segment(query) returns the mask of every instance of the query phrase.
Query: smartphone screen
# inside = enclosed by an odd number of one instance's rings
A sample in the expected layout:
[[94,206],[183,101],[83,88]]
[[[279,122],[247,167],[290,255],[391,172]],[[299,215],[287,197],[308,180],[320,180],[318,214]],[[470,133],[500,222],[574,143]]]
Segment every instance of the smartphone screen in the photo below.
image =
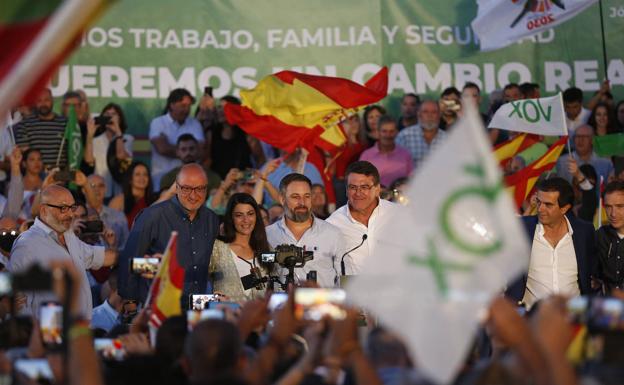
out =
[[0,296],[11,295],[12,293],[12,286],[10,273],[6,271],[2,271],[4,272],[0,272]]
[[323,317],[328,316],[333,319],[344,319],[346,316],[346,312],[341,306],[344,302],[346,298],[346,292],[341,289],[305,288],[297,288],[295,292],[295,314],[296,318],[301,320],[320,321]]
[[14,366],[16,370],[24,374],[29,378],[37,382],[51,382],[54,380],[52,371],[48,363],[47,359],[19,359],[15,361]]
[[616,298],[611,298],[595,297],[592,301],[588,321],[589,326],[596,330],[607,331],[620,331],[624,330],[624,301]]
[[94,341],[94,347],[96,351],[101,355],[103,359],[120,361],[125,358],[126,352],[120,339],[116,339],[100,338],[95,338]]
[[273,293],[269,299],[268,308],[269,311],[272,312],[279,309],[280,308],[285,304],[288,299],[288,295],[289,294],[280,292],[281,293]]
[[583,324],[586,322],[586,318],[588,303],[588,298],[585,296],[578,296],[572,298],[568,300],[567,304],[567,308],[570,320],[574,324]]
[[59,347],[62,343],[62,331],[63,311],[63,307],[59,304],[55,302],[45,302],[41,304],[39,315],[39,319],[41,332],[44,345],[48,347]]
[[233,310],[235,310],[240,309],[240,305],[237,303],[233,302],[213,301],[209,301],[208,304],[208,309],[216,309],[224,307],[227,307]]
[[219,300],[217,295],[213,294],[190,294],[190,304],[189,308],[193,310],[203,310],[207,308],[210,302],[214,302]]
[[149,273],[156,274],[158,271],[160,260],[159,258],[150,258],[136,257],[132,259],[131,271],[136,274],[142,274]]

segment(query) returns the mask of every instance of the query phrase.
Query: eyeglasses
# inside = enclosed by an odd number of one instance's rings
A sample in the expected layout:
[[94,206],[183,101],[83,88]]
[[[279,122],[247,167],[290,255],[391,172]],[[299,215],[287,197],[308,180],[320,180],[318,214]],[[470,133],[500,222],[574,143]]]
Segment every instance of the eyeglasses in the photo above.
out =
[[65,213],[71,210],[73,212],[77,211],[78,205],[74,204],[75,205],[56,205],[45,203],[41,203],[44,205],[58,209],[61,213]]
[[350,192],[358,192],[360,191],[364,193],[368,193],[374,186],[375,185],[359,185],[361,186],[353,185],[348,185],[347,188]]
[[179,188],[183,194],[187,195],[192,194],[190,193],[194,191],[198,194],[204,194],[207,192],[208,186],[206,185],[199,186],[195,187],[183,185],[176,183]]

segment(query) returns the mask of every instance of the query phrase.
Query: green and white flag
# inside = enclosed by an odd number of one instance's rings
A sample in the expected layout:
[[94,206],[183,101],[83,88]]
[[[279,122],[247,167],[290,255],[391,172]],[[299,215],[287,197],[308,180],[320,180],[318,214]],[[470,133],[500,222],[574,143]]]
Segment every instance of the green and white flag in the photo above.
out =
[[83,156],[83,149],[80,126],[79,126],[74,106],[70,106],[67,122],[64,135],[64,140],[67,146],[68,156],[68,166],[69,170],[76,170],[80,168]]
[[465,359],[482,315],[492,297],[500,293],[508,282],[519,276],[527,267],[529,249],[523,229],[510,196],[503,189],[501,174],[476,111],[467,107],[465,115],[454,129],[445,143],[432,154],[411,180],[407,193],[409,204],[398,211],[384,225],[375,247],[376,254],[365,261],[361,275],[354,277],[347,285],[348,296],[357,304],[369,310],[378,317],[382,324],[402,336],[408,346],[419,370],[436,382],[447,383],[452,380]]
[[489,128],[495,128],[549,136],[568,136],[565,113],[561,93],[552,97],[520,100],[510,102],[503,105],[496,111],[489,124]]

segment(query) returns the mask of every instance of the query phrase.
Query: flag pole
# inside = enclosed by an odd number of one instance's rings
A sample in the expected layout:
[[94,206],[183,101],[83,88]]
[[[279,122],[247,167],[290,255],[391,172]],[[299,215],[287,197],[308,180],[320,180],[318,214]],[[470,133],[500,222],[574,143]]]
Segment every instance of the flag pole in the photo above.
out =
[[598,3],[599,3],[600,21],[601,32],[602,42],[602,48],[604,67],[604,72],[605,80],[609,81],[608,76],[608,67],[606,45],[605,33],[604,22],[603,9],[602,4],[602,0],[599,0]]
[[599,201],[598,199],[598,228],[602,227],[602,204],[603,204],[602,200],[602,196],[601,192],[603,183],[604,182],[604,178],[601,174],[600,179],[600,183],[597,189]]

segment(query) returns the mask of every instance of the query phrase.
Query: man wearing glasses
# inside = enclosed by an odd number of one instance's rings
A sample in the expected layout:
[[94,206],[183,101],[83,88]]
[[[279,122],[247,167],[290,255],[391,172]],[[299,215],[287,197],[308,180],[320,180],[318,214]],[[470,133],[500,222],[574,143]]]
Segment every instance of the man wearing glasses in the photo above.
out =
[[339,208],[326,220],[340,229],[346,242],[345,250],[351,250],[344,256],[344,272],[340,271],[342,275],[356,275],[360,273],[364,260],[374,254],[374,248],[379,240],[375,237],[382,227],[391,217],[397,205],[388,201],[380,199],[380,174],[374,165],[367,161],[358,161],[350,164],[345,173],[347,184],[347,204]]
[[[79,293],[80,314],[90,320],[93,307],[91,293],[86,273],[86,269],[98,269],[103,266],[111,266],[116,262],[117,254],[114,250],[107,250],[102,246],[91,246],[81,241],[74,233],[71,226],[77,206],[70,191],[63,187],[56,185],[52,185],[45,188],[41,193],[41,202],[38,215],[32,227],[20,235],[14,243],[11,253],[9,269],[12,273],[25,271],[35,263],[39,263],[45,266],[51,260],[71,260],[75,267],[82,275],[81,285],[78,289]],[[35,293],[28,294],[26,310],[33,314],[37,314],[40,302],[51,298],[44,298],[45,294]]]
[[208,181],[204,170],[200,165],[194,163],[183,166],[177,176],[175,184],[175,194],[172,198],[144,209],[136,218],[123,251],[120,253],[118,290],[122,298],[145,302],[151,281],[148,275],[131,274],[130,265],[132,258],[163,253],[173,230],[178,232],[178,246],[177,255],[178,261],[185,270],[185,277],[182,301],[183,307],[188,307],[188,295],[209,293],[212,289],[208,287],[208,269],[214,241],[218,233],[219,223],[217,215],[205,206]]

